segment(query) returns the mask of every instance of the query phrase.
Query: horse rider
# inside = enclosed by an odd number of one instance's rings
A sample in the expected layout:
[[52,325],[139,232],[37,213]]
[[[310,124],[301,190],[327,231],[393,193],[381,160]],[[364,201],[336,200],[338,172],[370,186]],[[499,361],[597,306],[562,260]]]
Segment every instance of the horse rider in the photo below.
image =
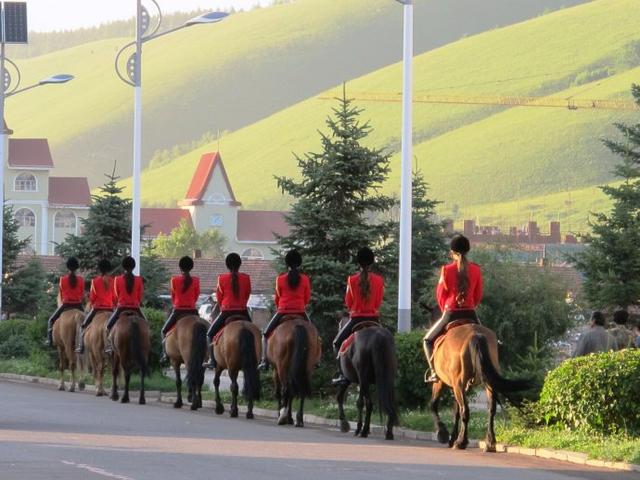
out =
[[467,255],[470,250],[470,242],[464,235],[456,235],[451,240],[450,249],[451,263],[442,267],[440,276],[436,290],[437,299],[440,309],[444,312],[442,316],[429,330],[424,338],[425,350],[430,371],[430,376],[424,380],[429,384],[438,381],[433,362],[433,352],[436,339],[444,330],[448,323],[461,319],[469,319],[479,322],[477,315],[475,310],[482,299],[483,289],[482,275],[480,266],[467,260]]
[[92,279],[90,288],[89,299],[92,309],[86,317],[81,326],[80,342],[76,350],[77,353],[84,353],[85,346],[84,341],[84,333],[91,323],[96,314],[101,311],[113,311],[114,305],[113,290],[114,292],[114,277],[108,274],[112,271],[112,266],[109,260],[103,259],[98,262],[98,270],[100,274]]
[[166,344],[166,335],[175,325],[180,318],[186,315],[199,315],[196,304],[200,294],[200,279],[196,276],[191,276],[190,273],[194,266],[194,262],[192,258],[188,256],[183,256],[179,261],[179,267],[181,274],[172,277],[170,281],[170,289],[172,301],[172,311],[161,329],[162,345],[163,353],[160,360],[160,363],[167,361]]
[[61,304],[48,320],[48,324],[46,345],[50,347],[53,346],[53,327],[56,321],[64,311],[72,309],[78,309],[82,311],[83,307],[84,293],[84,278],[75,273],[79,268],[79,261],[74,257],[69,257],[66,263],[68,273],[60,278],[59,283],[59,296],[61,300]]
[[[345,303],[349,311],[349,320],[339,331],[333,342],[333,349],[337,354],[343,342],[351,335],[355,326],[362,322],[369,321],[379,323],[379,310],[383,300],[384,288],[384,281],[383,277],[370,271],[371,267],[375,261],[375,256],[371,249],[364,247],[357,252],[356,260],[360,268],[359,272],[348,277],[345,298]],[[335,385],[342,385],[350,383],[342,371],[339,364],[339,376],[331,381]]]
[[[128,256],[123,259],[121,264],[125,273],[116,277],[114,281],[114,302],[117,307],[109,319],[106,327],[108,336],[119,317],[124,310],[132,310],[137,312],[142,318],[146,319],[140,308],[142,302],[144,291],[144,287],[142,277],[138,276],[133,273],[136,263],[134,258]],[[112,353],[112,343],[109,339],[105,352]]]
[[267,356],[268,338],[271,333],[280,325],[282,318],[286,315],[300,315],[310,322],[306,309],[311,297],[311,284],[308,276],[300,272],[299,269],[302,264],[302,257],[298,250],[292,249],[285,255],[285,263],[288,268],[287,272],[280,275],[276,278],[275,297],[275,303],[277,311],[263,332],[262,337],[262,358],[258,369],[268,370],[269,364]]
[[226,256],[225,261],[226,266],[229,272],[219,275],[215,295],[220,312],[211,325],[207,333],[209,348],[209,362],[204,366],[207,368],[215,369],[217,365],[215,359],[212,342],[217,333],[225,326],[227,319],[233,316],[239,316],[244,317],[247,321],[252,322],[252,319],[248,312],[247,306],[251,292],[251,280],[248,274],[238,272],[242,263],[241,257],[236,253],[231,253]]

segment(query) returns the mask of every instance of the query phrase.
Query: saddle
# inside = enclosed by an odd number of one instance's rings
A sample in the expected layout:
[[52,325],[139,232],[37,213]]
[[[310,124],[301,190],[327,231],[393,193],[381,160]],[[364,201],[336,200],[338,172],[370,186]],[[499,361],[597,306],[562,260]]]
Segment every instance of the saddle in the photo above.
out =
[[353,328],[352,332],[347,339],[343,341],[342,345],[340,347],[338,354],[340,356],[344,355],[348,350],[355,340],[355,334],[359,331],[374,327],[380,327],[380,323],[373,321],[368,320],[359,323]]
[[304,316],[300,314],[285,314],[280,320],[279,324],[276,328],[271,331],[267,337],[267,339],[270,339],[273,334],[284,324],[290,321],[301,319],[305,320],[304,319]]
[[241,321],[245,321],[246,319],[244,316],[240,315],[233,315],[226,319],[225,320],[224,324],[221,328],[215,336],[214,335],[213,341],[214,345],[218,345],[219,341],[223,334],[226,327],[230,324],[234,322]]
[[472,324],[480,324],[477,320],[469,318],[467,319],[458,319],[453,321],[449,323],[445,326],[444,333],[439,336],[436,340],[434,344],[434,352],[444,340],[449,332],[454,329],[461,326]]

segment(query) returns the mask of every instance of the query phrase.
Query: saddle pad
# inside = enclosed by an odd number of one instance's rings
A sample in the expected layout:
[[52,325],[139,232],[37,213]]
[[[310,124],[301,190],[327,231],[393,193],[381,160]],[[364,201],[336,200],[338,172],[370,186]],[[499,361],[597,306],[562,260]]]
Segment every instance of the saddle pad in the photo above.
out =
[[177,325],[177,321],[166,333],[165,338],[167,338],[175,332]]
[[267,337],[267,339],[270,339],[271,337],[277,329],[285,323],[289,321],[301,319],[303,320],[305,319],[303,315],[297,314],[286,314],[281,318],[280,323],[276,328],[271,331]]
[[338,356],[342,356],[346,353],[349,348],[353,343],[355,339],[355,333],[352,333],[342,344],[339,350]]
[[451,322],[446,325],[444,333],[439,336],[436,340],[434,346],[434,352],[436,348],[437,349],[444,340],[449,332],[454,329],[466,325],[479,323],[472,319],[460,319]]
[[223,334],[226,326],[227,326],[226,322],[225,324],[214,337],[213,341],[214,345],[218,345],[219,341]]
[[381,326],[379,322],[368,320],[369,321],[365,321],[358,323],[353,329],[354,334],[355,332],[369,328],[375,327],[379,327]]

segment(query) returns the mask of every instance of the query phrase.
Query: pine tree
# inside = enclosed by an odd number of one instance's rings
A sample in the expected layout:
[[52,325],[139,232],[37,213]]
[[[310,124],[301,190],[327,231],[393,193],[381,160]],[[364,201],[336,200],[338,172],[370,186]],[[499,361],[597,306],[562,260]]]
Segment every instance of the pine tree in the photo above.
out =
[[[614,173],[624,181],[618,186],[602,186],[602,191],[613,200],[613,207],[609,213],[595,213],[591,222],[592,233],[585,236],[584,240],[589,244],[584,251],[572,257],[575,267],[585,276],[584,289],[587,298],[593,307],[598,308],[638,305],[640,300],[640,221],[640,123],[635,125],[615,124],[625,140],[621,141],[605,140],[605,145],[614,153],[622,157],[622,162],[615,167]],[[640,106],[640,85],[633,85],[632,90],[636,103]]]
[[[12,206],[5,203],[4,206],[3,227],[2,261],[2,273],[3,277],[14,270],[16,260],[21,251],[29,244],[30,238],[20,240],[18,236],[19,225],[14,216],[14,211]],[[6,301],[3,297],[3,303]]]
[[13,314],[24,314],[34,318],[40,309],[46,306],[48,297],[47,290],[47,275],[41,263],[36,259],[32,259],[23,267],[16,271],[10,273],[4,288],[3,294],[6,294],[6,300],[3,305],[8,318]]
[[123,189],[116,184],[118,177],[113,174],[107,175],[107,182],[101,187],[99,195],[92,195],[92,201],[87,218],[81,219],[81,235],[68,235],[63,243],[56,245],[56,253],[63,257],[76,256],[79,260],[83,271],[92,274],[97,274],[97,264],[99,260],[105,258],[111,261],[114,266],[119,264],[121,259],[129,253],[131,240],[131,200],[120,197]]
[[[377,219],[388,212],[394,203],[393,199],[378,192],[389,171],[389,157],[380,150],[361,145],[371,131],[369,122],[362,124],[359,120],[362,110],[353,106],[351,101],[343,97],[326,122],[329,129],[329,134],[321,134],[322,152],[295,156],[302,175],[301,181],[285,177],[276,177],[279,187],[294,199],[294,203],[287,217],[291,230],[289,236],[278,238],[284,250],[298,248],[303,256],[303,270],[310,275],[312,286],[311,316],[324,338],[332,338],[336,332],[338,321],[344,311],[343,300],[347,276],[357,270],[354,260],[356,251],[364,245],[380,251],[390,237],[393,226],[391,222]],[[280,258],[277,269],[283,269],[283,262]]]

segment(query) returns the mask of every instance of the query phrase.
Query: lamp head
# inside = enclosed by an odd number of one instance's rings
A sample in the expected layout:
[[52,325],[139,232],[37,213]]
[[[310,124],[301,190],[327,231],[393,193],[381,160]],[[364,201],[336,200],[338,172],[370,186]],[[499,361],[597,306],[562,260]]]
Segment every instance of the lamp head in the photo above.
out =
[[44,79],[39,82],[40,85],[53,84],[61,84],[66,83],[74,79],[74,75],[64,74],[59,74],[48,77]]
[[203,24],[208,24],[217,23],[221,21],[229,15],[229,13],[223,12],[210,12],[198,16],[191,19],[185,22],[184,26],[189,26]]

